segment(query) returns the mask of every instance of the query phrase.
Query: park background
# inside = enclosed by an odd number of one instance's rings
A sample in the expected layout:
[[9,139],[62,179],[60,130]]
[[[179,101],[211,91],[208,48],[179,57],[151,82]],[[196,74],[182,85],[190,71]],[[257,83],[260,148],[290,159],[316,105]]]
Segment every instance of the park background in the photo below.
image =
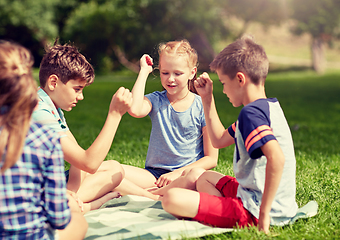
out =
[[[84,90],[85,99],[78,103],[77,107],[65,114],[69,127],[82,147],[88,148],[99,133],[104,123],[111,97],[121,85],[131,89],[137,76],[139,58],[145,53],[151,54],[157,65],[157,47],[160,42],[187,38],[199,53],[199,71],[209,71],[209,64],[215,55],[229,43],[245,34],[252,34],[257,42],[265,47],[270,61],[270,71],[266,84],[267,97],[278,97],[292,131],[297,161],[296,196],[299,207],[312,200],[318,201],[319,207],[318,216],[284,227],[272,227],[269,236],[251,229],[213,236],[208,236],[203,239],[340,239],[340,196],[339,192],[340,172],[339,134],[340,130],[340,0],[159,0],[33,0],[0,0],[0,39],[14,40],[32,51],[35,59],[35,79],[45,46],[52,45],[57,38],[61,44],[67,43],[76,45],[95,67],[96,75],[95,82]],[[143,167],[147,150],[151,124],[149,118],[135,119],[125,113],[118,129],[107,159],[115,159],[122,163]],[[216,74],[211,73],[214,83],[214,94],[218,111],[222,122],[227,127],[237,119],[240,108],[233,108],[224,94]],[[218,166],[214,169],[225,174],[233,175],[232,168],[233,146],[220,150]],[[146,88],[146,93],[161,89],[157,69],[149,77]]]

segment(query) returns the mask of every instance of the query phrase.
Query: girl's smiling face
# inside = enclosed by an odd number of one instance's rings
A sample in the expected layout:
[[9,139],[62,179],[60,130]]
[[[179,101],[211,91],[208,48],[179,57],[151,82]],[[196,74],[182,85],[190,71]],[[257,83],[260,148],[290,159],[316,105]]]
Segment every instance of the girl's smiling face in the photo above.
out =
[[159,67],[162,86],[166,89],[169,95],[174,95],[174,97],[179,98],[183,97],[187,93],[188,89],[188,81],[193,78],[196,73],[197,69],[196,67],[190,67],[188,61],[187,56],[175,55],[171,54],[163,53],[160,58]]

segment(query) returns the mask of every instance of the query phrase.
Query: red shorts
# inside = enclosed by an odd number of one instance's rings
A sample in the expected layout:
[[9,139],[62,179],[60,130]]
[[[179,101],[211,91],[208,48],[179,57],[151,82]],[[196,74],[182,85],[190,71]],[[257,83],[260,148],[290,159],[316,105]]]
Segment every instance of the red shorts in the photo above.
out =
[[196,220],[205,224],[211,225],[219,227],[231,228],[237,225],[240,227],[246,227],[249,225],[253,226],[258,224],[258,219],[253,216],[249,211],[244,208],[241,199],[236,197],[237,193],[238,185],[239,185],[235,177],[226,176],[221,178],[217,184],[216,183],[216,188],[220,191],[223,197],[219,197],[212,195],[206,193],[200,192],[200,201],[197,215],[193,218]]

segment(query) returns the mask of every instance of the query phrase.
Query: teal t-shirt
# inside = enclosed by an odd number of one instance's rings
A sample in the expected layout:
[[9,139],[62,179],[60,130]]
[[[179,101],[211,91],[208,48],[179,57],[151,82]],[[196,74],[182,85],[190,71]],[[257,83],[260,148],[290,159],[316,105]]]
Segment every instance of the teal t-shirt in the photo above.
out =
[[[38,122],[43,125],[47,126],[52,129],[59,133],[62,133],[68,131],[69,129],[68,127],[62,111],[60,108],[57,109],[49,96],[43,89],[39,88],[38,91],[39,102],[38,103],[38,108],[33,111],[32,117],[35,122]],[[60,135],[62,136],[66,136],[66,134],[64,135]]]

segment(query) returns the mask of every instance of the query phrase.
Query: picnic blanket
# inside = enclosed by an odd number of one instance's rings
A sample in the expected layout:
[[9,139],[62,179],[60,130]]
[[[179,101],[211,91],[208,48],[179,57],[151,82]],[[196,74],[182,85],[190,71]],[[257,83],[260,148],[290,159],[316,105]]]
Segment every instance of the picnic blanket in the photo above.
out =
[[[174,239],[193,238],[213,234],[218,234],[237,230],[234,228],[220,228],[208,226],[195,221],[178,219],[168,213],[163,209],[160,201],[155,201],[148,198],[137,196],[130,195],[119,198],[112,199],[107,202],[99,209],[86,213],[85,217],[89,225],[85,240],[90,240],[94,239],[99,240],[130,239]],[[313,216],[317,213],[317,203],[313,201],[298,210],[298,214],[292,219],[292,223],[301,218],[305,218]]]

